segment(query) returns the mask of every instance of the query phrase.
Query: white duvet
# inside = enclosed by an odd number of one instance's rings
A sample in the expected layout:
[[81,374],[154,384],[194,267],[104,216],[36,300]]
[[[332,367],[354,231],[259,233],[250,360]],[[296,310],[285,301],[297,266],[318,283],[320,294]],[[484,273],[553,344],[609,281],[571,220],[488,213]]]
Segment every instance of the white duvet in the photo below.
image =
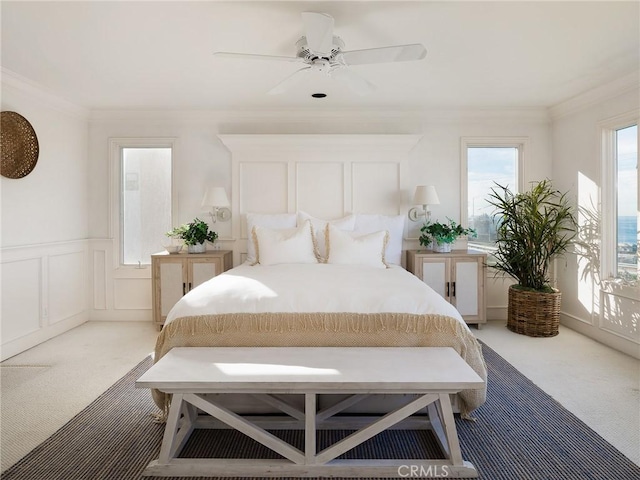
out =
[[280,313],[285,312],[378,313],[439,314],[455,318],[466,326],[459,313],[454,307],[411,273],[398,266],[382,269],[363,266],[323,264],[286,264],[267,266],[251,266],[245,263],[213,278],[190,291],[169,312],[166,325],[177,318],[189,316],[234,313]]

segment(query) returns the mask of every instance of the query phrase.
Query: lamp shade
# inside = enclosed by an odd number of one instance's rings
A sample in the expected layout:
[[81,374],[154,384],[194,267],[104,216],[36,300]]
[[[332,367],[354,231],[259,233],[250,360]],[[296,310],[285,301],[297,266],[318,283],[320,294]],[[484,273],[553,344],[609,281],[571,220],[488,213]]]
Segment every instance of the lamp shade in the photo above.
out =
[[430,186],[417,186],[414,193],[413,202],[414,205],[436,205],[440,203],[436,190],[434,186],[428,185]]
[[203,198],[201,205],[207,207],[226,207],[230,205],[228,197],[224,188],[222,187],[210,187],[206,192]]

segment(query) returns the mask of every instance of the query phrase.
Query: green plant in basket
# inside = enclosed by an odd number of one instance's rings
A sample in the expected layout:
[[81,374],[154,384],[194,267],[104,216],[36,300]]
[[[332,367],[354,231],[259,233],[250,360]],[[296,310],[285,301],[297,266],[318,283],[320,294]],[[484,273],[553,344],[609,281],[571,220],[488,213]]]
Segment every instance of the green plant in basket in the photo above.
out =
[[506,187],[498,184],[491,191],[489,203],[497,209],[496,215],[498,222],[494,269],[510,276],[517,280],[519,284],[510,286],[508,290],[507,329],[517,333],[535,337],[550,337],[559,334],[561,292],[551,285],[550,265],[555,258],[566,252],[576,235],[577,226],[574,211],[566,194],[553,188],[549,179],[537,182],[532,182],[530,190],[520,193],[514,193]]

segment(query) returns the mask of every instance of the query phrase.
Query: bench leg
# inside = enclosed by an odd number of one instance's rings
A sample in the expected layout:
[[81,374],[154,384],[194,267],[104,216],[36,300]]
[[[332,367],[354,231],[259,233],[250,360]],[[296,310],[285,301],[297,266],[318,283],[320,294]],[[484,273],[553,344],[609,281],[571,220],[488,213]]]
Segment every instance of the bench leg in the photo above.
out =
[[183,396],[182,394],[174,394],[171,403],[169,413],[166,424],[162,443],[158,461],[161,464],[168,464],[173,456],[174,446],[180,418],[182,412]]
[[[305,448],[303,452],[227,409],[196,394],[184,394],[174,394],[168,417],[160,453],[158,460],[150,463],[142,475],[149,476],[210,476],[213,471],[220,476],[273,477],[301,477],[316,476],[339,477],[388,477],[407,476],[411,469],[418,468],[431,476],[478,477],[478,472],[472,464],[463,460],[450,401],[449,394],[424,394],[320,452],[317,452],[316,435],[318,424],[317,413],[317,394],[305,393]],[[337,457],[419,410],[427,406],[432,428],[446,455],[447,459],[437,460],[399,459],[342,460]],[[252,459],[197,459],[176,457],[192,431],[196,420],[198,408],[245,434],[286,458],[266,460]]]
[[450,396],[447,394],[439,394],[439,400],[428,406],[428,412],[433,432],[436,438],[445,454],[455,466],[464,464],[457,434],[457,430],[455,424],[455,420],[451,406]]
[[316,394],[312,393],[306,393],[305,396],[305,464],[315,464],[316,462]]

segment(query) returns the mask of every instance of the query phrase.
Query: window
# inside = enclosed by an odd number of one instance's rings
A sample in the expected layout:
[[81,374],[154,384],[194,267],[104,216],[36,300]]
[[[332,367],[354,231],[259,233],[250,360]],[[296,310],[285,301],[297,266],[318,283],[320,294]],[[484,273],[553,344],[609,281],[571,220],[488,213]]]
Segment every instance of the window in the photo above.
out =
[[114,168],[114,192],[118,200],[113,209],[112,236],[119,239],[115,258],[120,266],[136,266],[147,265],[151,263],[150,255],[162,250],[167,238],[164,234],[172,228],[172,168],[173,142],[141,139],[117,139],[111,141]]
[[613,271],[616,277],[632,282],[638,279],[638,137],[638,126],[636,124],[614,130],[615,140],[614,151],[615,169],[615,211],[614,215],[615,223],[615,254]]
[[491,190],[497,183],[503,186],[508,186],[511,191],[518,192],[521,187],[522,162],[525,139],[495,139],[491,138],[483,139],[475,139],[463,138],[462,142],[463,202],[462,220],[470,227],[475,229],[478,237],[469,240],[469,247],[490,252],[494,250],[495,245],[497,220],[494,216],[494,208],[488,202]]

